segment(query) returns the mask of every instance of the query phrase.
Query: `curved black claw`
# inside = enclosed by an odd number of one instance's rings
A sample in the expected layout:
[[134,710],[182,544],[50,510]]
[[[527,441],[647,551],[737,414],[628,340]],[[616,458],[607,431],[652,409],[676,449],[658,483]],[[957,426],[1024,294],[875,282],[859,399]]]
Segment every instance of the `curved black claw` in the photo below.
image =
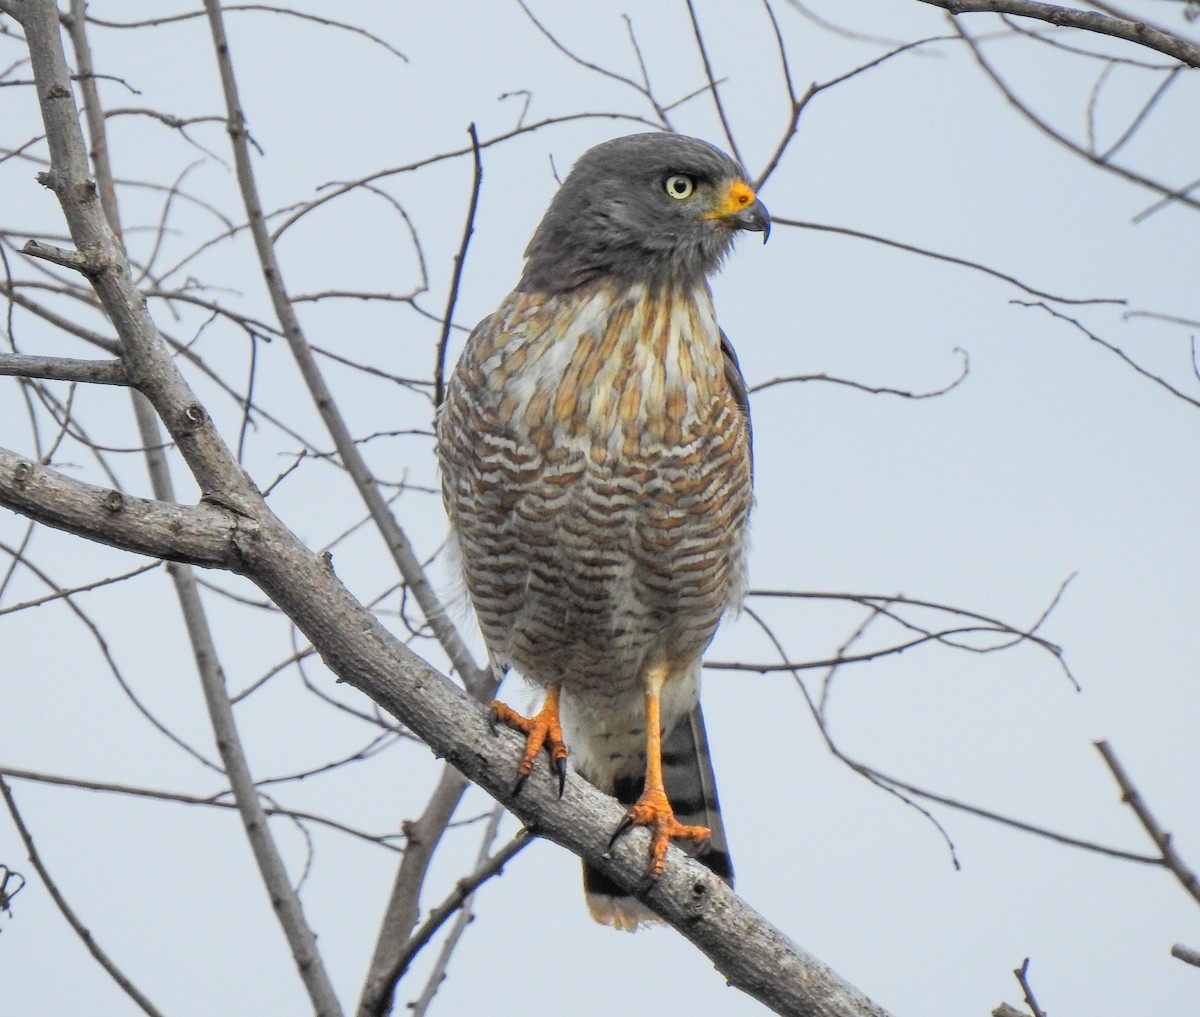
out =
[[559,757],[553,764],[558,776],[558,782],[559,786],[558,791],[559,798],[561,799],[564,793],[567,774],[567,763],[565,757]]
[[527,779],[528,774],[521,773],[518,777],[513,787],[511,794],[515,796],[521,791]]
[[627,813],[622,819],[608,842],[607,850],[611,851],[620,836],[630,829],[634,825],[632,816]]

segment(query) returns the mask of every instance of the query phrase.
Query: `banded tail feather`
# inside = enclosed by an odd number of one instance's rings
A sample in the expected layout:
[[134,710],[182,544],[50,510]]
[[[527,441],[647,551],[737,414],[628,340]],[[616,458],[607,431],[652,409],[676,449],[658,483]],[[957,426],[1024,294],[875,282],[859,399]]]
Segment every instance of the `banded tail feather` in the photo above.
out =
[[[664,739],[662,760],[665,789],[677,819],[683,824],[707,826],[712,833],[708,841],[691,854],[732,886],[733,874],[725,831],[723,825],[701,707],[698,703],[689,713],[683,715]],[[641,925],[662,921],[651,910],[601,872],[585,863],[583,869],[585,900],[591,915],[597,922],[625,931],[634,931]],[[619,777],[612,786],[601,788],[613,794],[623,806],[633,805],[643,790],[644,775]],[[687,851],[686,842],[676,843]]]

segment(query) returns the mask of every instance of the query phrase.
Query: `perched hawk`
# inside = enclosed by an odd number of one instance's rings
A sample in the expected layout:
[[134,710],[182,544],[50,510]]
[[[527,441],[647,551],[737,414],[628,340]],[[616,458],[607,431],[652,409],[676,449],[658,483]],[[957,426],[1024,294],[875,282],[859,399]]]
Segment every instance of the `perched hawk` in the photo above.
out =
[[[643,134],[606,141],[583,154],[556,194],[526,251],[525,271],[514,291],[472,333],[447,389],[436,427],[443,493],[467,585],[494,665],[514,669],[547,692],[542,709],[529,719],[496,702],[493,716],[528,735],[518,774],[525,779],[543,748],[563,781],[568,747],[577,773],[631,807],[614,837],[635,824],[652,828],[650,879],[661,875],[670,839],[682,839],[705,864],[729,881],[732,875],[698,698],[701,658],[723,615],[742,598],[747,521],[752,501],[751,437],[745,386],[733,351],[716,321],[707,277],[716,272],[739,230],[769,233],[770,219],[738,163],[705,142],[672,134]],[[600,922],[631,930],[654,915],[619,887],[585,866],[585,888],[590,912]]]

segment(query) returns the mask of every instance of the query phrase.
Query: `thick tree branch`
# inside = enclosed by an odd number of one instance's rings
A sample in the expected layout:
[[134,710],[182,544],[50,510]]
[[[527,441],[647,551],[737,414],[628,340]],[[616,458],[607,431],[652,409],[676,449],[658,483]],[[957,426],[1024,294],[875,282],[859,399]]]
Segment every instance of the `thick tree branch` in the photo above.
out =
[[237,569],[236,551],[230,536],[239,525],[253,525],[232,514],[206,504],[187,506],[144,499],[75,479],[0,447],[0,504],[33,520],[103,543],[144,555],[223,569]]
[[[291,949],[296,967],[319,1017],[340,1017],[342,1011],[302,907],[272,833],[249,765],[226,686],[218,650],[191,566],[174,562],[167,566],[187,632],[218,752],[269,901]],[[121,235],[119,208],[109,159],[104,116],[95,79],[86,28],[85,0],[71,0],[70,32],[81,81],[91,142],[90,149],[101,203],[108,226],[119,244]],[[132,402],[154,496],[164,504],[177,501],[155,409],[141,393],[133,391]]]
[[121,362],[116,360],[98,361],[51,357],[31,356],[15,354],[0,354],[0,376],[9,376],[106,385],[128,385],[125,372]]
[[511,732],[493,733],[479,704],[400,642],[342,586],[326,561],[311,552],[271,514],[212,427],[208,416],[179,374],[167,348],[148,316],[87,176],[87,163],[58,32],[56,8],[45,0],[0,0],[9,12],[17,11],[28,36],[51,142],[52,182],[64,205],[77,249],[104,262],[91,279],[119,334],[131,379],[153,402],[208,497],[194,509],[126,497],[73,480],[12,453],[0,454],[0,502],[44,523],[138,552],[232,570],[251,578],[304,632],[332,671],[393,714],[431,748],[513,811],[526,826],[574,851],[641,896],[662,917],[700,947],[730,981],[780,1013],[809,1017],[882,1017],[883,1012],[762,919],[706,868],[672,848],[665,876],[652,886],[643,885],[648,835],[635,830],[610,854],[606,845],[622,813],[614,801],[577,778],[569,781],[561,801],[550,778],[527,781],[517,799],[511,794],[520,740]]
[[821,963],[790,942],[705,867],[672,848],[666,873],[656,884],[644,885],[648,835],[636,831],[620,841],[610,856],[607,840],[623,814],[615,801],[576,777],[569,779],[561,801],[547,771],[540,769],[515,798],[511,792],[521,743],[514,732],[493,732],[480,705],[398,641],[347,592],[328,568],[276,522],[256,533],[236,534],[243,570],[299,625],[336,675],[387,709],[445,759],[512,811],[525,825],[579,855],[634,892],[709,957],[728,980],[779,1013],[807,1017],[881,1017],[885,1014]]
[[[162,417],[205,493],[244,513],[262,506],[261,497],[216,434],[209,417],[179,373],[134,284],[119,236],[115,200],[101,201],[90,172],[61,37],[57,5],[43,0],[20,4],[20,20],[27,39],[50,150],[50,170],[39,178],[56,192],[78,251],[79,268],[88,278],[120,336],[126,372],[155,408],[135,394],[135,409],[144,445],[150,450],[159,447],[156,412]],[[184,566],[171,569],[198,664],[216,738],[264,884],[316,1013],[322,1017],[340,1017],[341,1009],[299,901],[269,830],[237,734],[216,653],[190,570]],[[171,491],[165,455],[150,458],[151,479],[163,506]],[[89,503],[93,527],[106,513],[126,517],[124,499],[114,491],[104,495],[100,513]],[[8,481],[27,495],[31,488],[28,469],[17,463]],[[94,87],[89,105],[94,124],[102,122]],[[35,474],[32,480],[50,484],[54,478]],[[151,503],[138,500],[134,508],[151,509]],[[73,260],[58,256],[59,264]]]
[[227,452],[210,419],[177,370],[167,346],[147,313],[143,297],[133,283],[126,256],[108,221],[89,173],[89,164],[60,33],[58,8],[46,0],[4,0],[3,9],[17,20],[25,31],[50,153],[50,169],[39,178],[57,194],[79,259],[121,340],[123,360],[131,383],[151,400],[206,496],[238,508],[254,503],[257,494],[248,478]]
[[768,923],[703,866],[672,848],[667,871],[658,883],[645,886],[646,835],[636,830],[620,842],[609,858],[607,842],[623,813],[615,801],[576,777],[569,780],[561,801],[548,774],[526,782],[517,798],[511,792],[521,742],[512,732],[493,733],[481,706],[401,643],[345,589],[327,565],[265,511],[256,520],[208,506],[184,508],[124,496],[114,524],[106,517],[104,500],[110,492],[65,477],[11,453],[0,451],[0,503],[50,525],[127,549],[232,570],[250,577],[303,630],[333,672],[385,708],[467,777],[509,808],[525,825],[578,854],[630,889],[707,955],[729,981],[780,1013],[802,1017],[886,1017],[885,1013]]

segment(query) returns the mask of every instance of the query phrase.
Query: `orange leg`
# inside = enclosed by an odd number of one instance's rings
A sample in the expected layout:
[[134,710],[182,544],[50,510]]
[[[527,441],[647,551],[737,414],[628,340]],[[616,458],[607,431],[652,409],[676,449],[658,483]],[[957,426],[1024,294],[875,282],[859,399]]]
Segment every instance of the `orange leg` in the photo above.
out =
[[634,826],[648,826],[651,830],[651,861],[647,876],[652,880],[657,880],[664,870],[667,847],[674,837],[702,842],[710,837],[711,832],[708,827],[683,825],[677,821],[666,795],[662,775],[662,734],[660,716],[660,692],[663,678],[654,675],[646,695],[647,731],[647,764],[644,790],[638,800],[631,806],[610,840],[610,848],[620,835]]
[[565,788],[567,749],[563,739],[559,716],[560,686],[552,683],[548,688],[542,708],[532,717],[526,718],[498,700],[491,702],[491,714],[493,725],[498,722],[525,734],[527,738],[524,752],[518,767],[518,779],[513,792],[518,791],[532,770],[539,752],[544,748],[549,756],[552,768],[558,774],[560,798]]

